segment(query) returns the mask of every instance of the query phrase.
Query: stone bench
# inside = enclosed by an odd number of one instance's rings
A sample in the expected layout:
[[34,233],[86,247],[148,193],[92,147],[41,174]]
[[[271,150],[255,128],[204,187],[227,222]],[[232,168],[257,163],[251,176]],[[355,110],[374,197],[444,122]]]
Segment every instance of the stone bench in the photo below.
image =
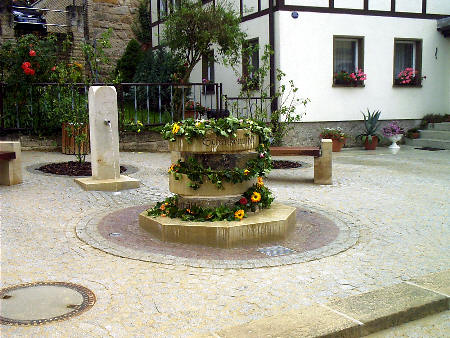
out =
[[21,149],[20,142],[12,141],[0,141],[0,185],[12,185],[22,183],[21,153]]
[[329,185],[332,184],[332,139],[322,139],[320,147],[270,147],[270,151],[272,156],[314,156],[314,183],[317,184]]

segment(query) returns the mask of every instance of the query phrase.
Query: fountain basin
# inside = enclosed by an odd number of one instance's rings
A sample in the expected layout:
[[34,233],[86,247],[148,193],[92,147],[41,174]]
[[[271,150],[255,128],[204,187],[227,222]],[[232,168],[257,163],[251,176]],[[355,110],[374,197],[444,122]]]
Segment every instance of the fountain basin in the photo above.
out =
[[159,217],[148,216],[147,211],[142,212],[139,216],[139,224],[142,228],[156,236],[160,240],[166,242],[174,242],[190,244],[197,244],[214,247],[229,248],[236,247],[251,243],[262,243],[280,239],[286,238],[295,227],[296,221],[296,208],[277,203],[273,203],[270,209],[265,209],[255,214],[250,213],[248,217],[238,221],[196,222],[187,222],[177,218]]

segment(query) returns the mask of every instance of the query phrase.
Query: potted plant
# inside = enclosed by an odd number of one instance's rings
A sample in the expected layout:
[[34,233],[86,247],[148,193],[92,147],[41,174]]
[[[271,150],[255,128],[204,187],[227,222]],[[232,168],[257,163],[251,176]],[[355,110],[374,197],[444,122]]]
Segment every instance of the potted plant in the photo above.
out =
[[199,102],[195,102],[192,100],[188,100],[185,104],[184,119],[190,118],[194,118],[194,119],[198,118],[203,115],[205,115],[208,109],[200,104]]
[[337,73],[335,73],[333,77],[333,81],[334,85],[352,86],[356,87],[358,86],[362,86],[367,78],[367,76],[363,71],[362,69],[358,69],[357,71],[350,73],[349,73],[345,71],[341,71]]
[[377,133],[380,123],[378,122],[381,112],[379,111],[375,111],[372,113],[367,109],[367,117],[363,112],[364,119],[365,133],[359,134],[356,138],[361,140],[364,144],[366,150],[375,150],[378,144],[378,142],[381,138],[381,135]]
[[415,128],[408,129],[407,134],[406,132],[406,137],[412,139],[416,139],[420,137],[419,127],[418,129],[417,127]]
[[398,141],[400,141],[404,133],[404,129],[399,126],[397,121],[394,121],[389,124],[383,128],[383,132],[384,136],[388,138],[392,143],[392,144],[388,147],[392,149],[396,149],[400,148],[397,144]]
[[323,128],[319,136],[323,139],[331,139],[332,141],[332,151],[335,152],[340,152],[342,148],[345,144],[346,139],[348,135],[344,133],[340,127],[336,127],[338,128]]
[[426,79],[426,76],[421,76],[418,71],[412,68],[405,68],[405,69],[398,73],[396,78],[394,80],[394,84],[397,86],[420,86],[422,81],[422,79]]

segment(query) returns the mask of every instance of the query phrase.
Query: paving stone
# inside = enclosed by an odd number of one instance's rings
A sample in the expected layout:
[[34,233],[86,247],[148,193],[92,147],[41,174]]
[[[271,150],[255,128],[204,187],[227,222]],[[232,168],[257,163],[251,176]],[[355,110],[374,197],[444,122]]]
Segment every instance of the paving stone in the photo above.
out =
[[[406,281],[432,289],[432,284],[419,284],[418,277],[450,269],[449,257],[450,237],[448,205],[450,151],[426,152],[403,147],[397,155],[390,154],[383,147],[370,154],[364,150],[352,149],[333,154],[333,186],[314,186],[312,167],[272,172],[264,182],[275,190],[277,202],[303,205],[318,211],[324,210],[329,215],[359,229],[359,235],[352,248],[321,259],[308,261],[308,255],[300,262],[274,267],[240,268],[236,266],[226,266],[231,269],[186,266],[186,261],[167,260],[171,265],[117,257],[87,245],[76,236],[75,228],[82,220],[93,219],[95,215],[131,206],[150,204],[169,196],[167,170],[170,164],[170,155],[162,153],[120,153],[121,162],[135,166],[140,171],[129,175],[143,182],[139,189],[123,191],[119,196],[111,193],[83,191],[69,178],[38,175],[23,169],[23,183],[15,186],[0,186],[2,276],[1,287],[44,280],[72,282],[89,287],[97,296],[97,302],[93,308],[80,316],[67,321],[39,327],[23,327],[3,326],[1,330],[4,337],[103,337],[113,334],[117,336],[189,336],[213,332],[285,311],[295,310],[304,305],[329,302],[331,298],[345,298]],[[74,157],[57,153],[25,151],[21,155],[24,167],[44,162],[69,161]],[[342,290],[341,280],[347,281],[357,289]],[[243,312],[244,306],[251,303],[259,306]],[[312,158],[298,157],[302,161],[312,165]],[[209,295],[217,296],[217,301],[206,301]],[[433,332],[423,331],[432,337]],[[441,293],[449,293],[439,287]],[[182,265],[186,270],[177,270]]]

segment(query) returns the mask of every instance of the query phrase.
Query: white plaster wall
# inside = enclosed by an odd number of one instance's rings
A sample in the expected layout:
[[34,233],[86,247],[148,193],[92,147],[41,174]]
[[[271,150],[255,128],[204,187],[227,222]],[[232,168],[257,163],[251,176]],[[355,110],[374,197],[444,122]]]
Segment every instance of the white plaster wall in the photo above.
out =
[[337,8],[345,8],[358,9],[362,9],[364,8],[364,4],[363,0],[335,0],[334,3],[334,7]]
[[285,0],[285,4],[288,5],[293,5],[308,6],[325,7],[329,7],[329,0]]
[[152,29],[152,46],[158,46],[158,26],[154,26]]
[[269,8],[269,0],[261,0],[261,10],[263,10]]
[[158,17],[157,4],[159,0],[151,0],[151,7],[152,23],[157,21],[158,19]]
[[[300,95],[311,99],[304,121],[333,121],[358,120],[362,118],[361,111],[378,109],[382,111],[381,119],[417,119],[428,113],[449,113],[450,109],[449,95],[450,91],[450,40],[443,37],[436,29],[436,21],[432,20],[373,16],[364,16],[302,12],[297,20],[292,19],[289,12],[280,12],[280,68],[288,74],[287,78],[293,79],[299,88]],[[348,88],[332,87],[333,43],[333,35],[365,36],[365,71],[368,77],[364,88]],[[427,77],[422,88],[396,88],[392,86],[393,78],[393,58],[394,38],[408,38],[423,39],[423,58],[422,71]],[[433,57],[438,46],[438,58]]]
[[369,10],[375,10],[386,11],[390,11],[391,7],[391,0],[369,0]]
[[[399,12],[406,12],[421,13],[422,11],[422,0],[396,0],[395,10]],[[442,1],[446,1],[448,0],[444,0]]]
[[434,14],[445,14],[450,15],[450,0],[427,0],[427,13]]
[[243,10],[244,16],[247,15],[254,13],[258,11],[258,0],[243,0],[244,9]]

